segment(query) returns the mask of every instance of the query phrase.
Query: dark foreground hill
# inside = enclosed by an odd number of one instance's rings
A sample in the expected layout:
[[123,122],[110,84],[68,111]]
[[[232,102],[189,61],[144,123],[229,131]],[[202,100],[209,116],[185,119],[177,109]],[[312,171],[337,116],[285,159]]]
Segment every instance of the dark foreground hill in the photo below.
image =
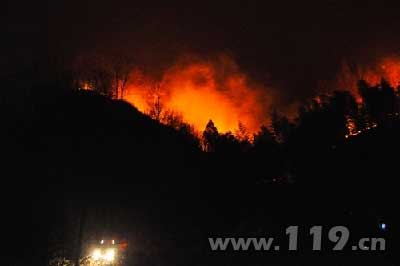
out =
[[[120,235],[125,238],[129,238],[133,232],[139,235],[138,239],[144,243],[143,249],[147,249],[147,242],[153,243],[165,226],[191,225],[187,217],[191,217],[188,212],[195,209],[199,199],[199,164],[201,160],[200,150],[192,141],[173,129],[160,124],[139,112],[136,108],[122,101],[116,101],[97,94],[85,91],[54,91],[41,89],[30,93],[19,99],[11,97],[4,100],[2,107],[1,153],[3,162],[1,172],[3,182],[2,190],[5,217],[6,239],[10,246],[20,246],[8,254],[11,258],[22,257],[22,261],[45,262],[46,253],[53,242],[63,246],[68,250],[73,245],[81,211],[85,212],[88,220],[83,238],[99,238],[109,235]],[[182,215],[182,219],[175,219]]]
[[[82,238],[83,243],[111,236],[129,241],[131,265],[220,265],[228,263],[232,265],[292,265],[298,262],[297,257],[283,252],[277,255],[240,253],[210,253],[207,237],[284,235],[285,227],[291,225],[307,226],[318,225],[346,225],[356,234],[379,235],[378,223],[385,220],[389,225],[388,241],[396,237],[396,192],[395,181],[398,175],[396,153],[399,149],[399,126],[397,122],[387,127],[378,128],[333,145],[320,134],[320,143],[308,133],[319,129],[317,124],[303,130],[295,144],[269,145],[254,152],[242,152],[232,149],[213,154],[203,153],[191,138],[144,115],[129,104],[86,91],[54,90],[41,88],[36,90],[14,90],[1,99],[2,132],[0,136],[2,159],[2,196],[4,219],[4,241],[10,247],[6,257],[14,264],[44,265],[50,257],[61,252],[66,257],[72,258],[76,251],[79,232],[78,227],[83,226]],[[342,262],[357,264],[356,256],[326,260],[327,257],[316,258],[313,254],[302,254],[301,262],[314,265]],[[287,175],[293,175],[294,184],[281,184],[253,177],[272,177],[271,172],[280,174],[282,164]],[[361,258],[364,264],[393,260],[392,254],[373,255]]]

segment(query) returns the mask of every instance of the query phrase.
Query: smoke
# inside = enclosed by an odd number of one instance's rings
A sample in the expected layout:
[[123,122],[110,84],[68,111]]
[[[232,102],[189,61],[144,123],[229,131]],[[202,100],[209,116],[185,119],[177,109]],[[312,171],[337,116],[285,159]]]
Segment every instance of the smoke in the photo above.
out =
[[203,59],[192,56],[183,57],[166,69],[159,80],[145,74],[140,69],[132,70],[131,81],[127,88],[125,99],[144,113],[149,113],[156,106],[165,111],[172,111],[179,114],[184,121],[194,126],[196,130],[203,131],[210,118],[221,132],[235,132],[238,128],[239,123],[245,126],[249,133],[255,133],[263,125],[268,124],[271,108],[275,97],[271,90],[251,80],[238,66],[233,59],[224,54],[212,59]]

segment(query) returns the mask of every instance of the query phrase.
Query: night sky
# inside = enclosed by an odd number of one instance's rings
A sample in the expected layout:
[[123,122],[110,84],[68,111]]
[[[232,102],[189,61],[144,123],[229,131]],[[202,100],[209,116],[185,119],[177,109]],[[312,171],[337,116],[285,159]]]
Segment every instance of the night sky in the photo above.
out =
[[[383,235],[388,241],[388,253],[369,253],[373,259],[354,253],[354,258],[347,259],[349,253],[335,253],[335,260],[321,252],[311,254],[305,249],[291,256],[282,249],[282,256],[254,256],[254,263],[266,259],[270,265],[326,265],[372,265],[398,265],[398,256],[392,247],[399,238],[398,221],[394,205],[398,190],[394,180],[398,175],[398,155],[400,148],[400,96],[392,87],[400,83],[400,0],[336,0],[192,1],[80,0],[5,0],[0,3],[0,90],[1,129],[0,142],[3,161],[0,174],[3,178],[5,242],[10,249],[5,265],[41,265],[65,245],[72,255],[79,258],[81,231],[94,239],[119,233],[128,239],[133,265],[252,265],[249,257],[228,253],[215,257],[202,254],[206,237],[235,236],[259,236],[276,232],[283,238],[285,225],[303,225],[300,236],[313,225],[331,226],[336,225],[351,226],[351,236],[375,237]],[[375,64],[385,57],[396,58],[396,80],[391,84],[382,82],[379,86],[361,86],[357,101],[344,93],[335,93],[310,107],[302,103],[319,93],[320,81],[334,82],[343,61],[364,65]],[[104,74],[102,61],[78,61],[80,55],[127,55],[143,74],[143,86],[132,86],[131,102],[121,88],[125,77],[110,71]],[[234,64],[210,64],[211,68],[198,67],[184,75],[186,68],[173,67],[186,55],[206,61],[227,56]],[[56,60],[69,66],[52,69]],[[305,245],[311,244],[311,238],[303,238]],[[378,227],[387,222],[387,229]]]
[[190,53],[206,57],[221,53],[230,54],[244,71],[248,72],[253,79],[274,84],[275,88],[285,91],[288,99],[309,97],[315,89],[318,80],[332,78],[342,59],[361,61],[369,61],[379,56],[398,52],[396,46],[400,38],[395,34],[400,26],[399,3],[386,1],[246,1],[240,2],[226,1],[202,2],[194,3],[190,2],[162,4],[144,1],[107,1],[103,0],[83,1],[72,0],[48,1],[8,1],[2,3],[1,14],[1,70],[9,72],[33,61],[56,54],[73,55],[95,50],[116,50],[123,53],[134,55],[139,64],[153,71],[158,71],[171,64],[182,54]]

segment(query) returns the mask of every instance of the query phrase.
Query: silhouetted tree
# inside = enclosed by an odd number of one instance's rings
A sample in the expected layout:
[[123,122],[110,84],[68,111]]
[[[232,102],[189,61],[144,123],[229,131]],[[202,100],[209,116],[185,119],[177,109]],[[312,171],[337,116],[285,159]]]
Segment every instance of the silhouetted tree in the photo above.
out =
[[166,125],[176,130],[186,141],[190,143],[194,146],[196,147],[200,147],[199,138],[199,137],[193,126],[185,122],[184,123],[183,117],[179,114],[171,110],[167,110],[162,113],[162,115],[161,122]]
[[110,69],[113,78],[112,79],[112,83],[113,97],[116,99],[123,99],[128,81],[133,68],[133,61],[131,57],[125,56],[120,55],[118,56],[114,56],[111,58]]
[[150,117],[157,121],[162,122],[162,116],[164,108],[163,104],[161,100],[161,87],[158,83],[154,85],[153,92],[153,102],[150,107],[149,114]]
[[87,90],[92,90],[115,99],[123,99],[125,91],[133,66],[133,61],[129,56],[115,55],[106,55],[98,53],[99,54],[90,54],[83,56],[78,56],[72,66],[75,80],[75,87]]
[[235,136],[238,140],[248,142],[250,139],[250,135],[246,127],[243,123],[239,121],[238,126],[238,128],[235,133]]
[[273,131],[277,140],[281,142],[284,142],[288,140],[292,130],[293,126],[293,124],[289,121],[287,117],[281,114],[275,109],[273,109],[271,116],[271,123]]
[[210,152],[215,152],[216,149],[219,136],[218,130],[211,119],[209,121],[207,124],[202,136],[203,143],[203,147],[205,151]]
[[375,86],[370,86],[364,81],[360,81],[358,84],[359,88],[359,92],[362,98],[362,108],[366,110],[364,111],[368,118],[374,122],[379,124],[384,123],[389,119],[399,113],[399,99],[396,93],[394,88],[386,81],[382,79],[381,83]]
[[216,150],[221,156],[225,156],[226,159],[230,158],[228,157],[236,156],[242,152],[246,151],[245,150],[244,146],[248,145],[246,144],[250,145],[249,141],[247,140],[241,140],[239,139],[230,132],[225,132],[227,133],[220,134],[217,140]]
[[238,127],[238,128],[235,133],[235,137],[240,145],[241,146],[241,150],[244,152],[248,151],[251,147],[251,137],[249,132],[245,125],[241,122],[239,120]]
[[260,131],[255,134],[254,135],[254,146],[256,147],[272,145],[276,145],[277,143],[273,133],[265,126],[261,126]]

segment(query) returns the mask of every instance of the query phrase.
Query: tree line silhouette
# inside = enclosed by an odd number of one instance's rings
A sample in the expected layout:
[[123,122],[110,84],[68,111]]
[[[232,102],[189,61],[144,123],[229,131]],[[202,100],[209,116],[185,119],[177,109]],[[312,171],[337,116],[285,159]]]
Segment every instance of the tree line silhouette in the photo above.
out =
[[[7,253],[13,263],[17,257],[41,265],[50,260],[50,249],[63,250],[63,256],[74,257],[73,246],[78,214],[84,205],[92,217],[94,210],[118,205],[126,211],[114,212],[111,216],[121,217],[128,213],[138,213],[115,222],[103,217],[95,219],[97,224],[86,228],[84,239],[89,239],[96,235],[118,234],[146,241],[147,245],[134,254],[135,259],[144,263],[152,257],[174,266],[174,259],[189,260],[200,255],[194,251],[183,255],[179,250],[168,249],[163,255],[152,249],[155,240],[164,234],[163,225],[173,223],[182,233],[165,237],[178,241],[192,240],[193,250],[199,247],[197,235],[190,238],[184,232],[195,232],[194,224],[203,224],[203,232],[229,230],[222,221],[227,219],[247,228],[252,221],[247,218],[237,222],[234,218],[239,209],[246,213],[261,207],[253,201],[269,205],[270,214],[283,222],[291,218],[302,223],[301,217],[308,205],[300,199],[311,190],[318,201],[325,201],[326,210],[310,214],[310,220],[321,216],[331,219],[334,212],[353,202],[358,210],[379,206],[383,200],[394,195],[398,160],[392,153],[398,151],[400,126],[399,109],[400,101],[399,88],[394,88],[384,81],[375,85],[360,81],[358,98],[347,91],[335,91],[330,94],[319,96],[300,106],[296,119],[290,119],[276,109],[271,112],[271,123],[260,128],[259,132],[252,136],[241,122],[236,132],[221,133],[211,117],[203,132],[198,133],[177,114],[162,108],[162,102],[157,102],[152,112],[146,115],[122,100],[124,81],[101,82],[99,78],[94,87],[101,91],[79,90],[73,75],[69,72],[50,67],[46,72],[30,70],[3,78],[0,102],[2,129],[0,137],[4,162],[1,172],[7,179],[6,190],[17,191],[10,196],[4,193],[5,200],[14,202],[4,209],[12,219],[7,219],[5,227],[14,229],[5,234],[10,246],[19,246],[20,240],[25,239],[24,246]],[[286,204],[280,187],[284,184],[303,187],[290,195],[291,205]],[[355,201],[350,200],[362,193],[374,193],[373,197]],[[92,75],[114,80],[111,75],[96,73]],[[340,191],[341,196],[331,195],[328,191]],[[101,233],[93,228],[112,228]],[[157,243],[161,246],[173,246],[168,242]],[[210,217],[216,221],[217,225],[207,222]],[[186,217],[178,221],[176,214]],[[248,195],[245,199],[236,195]]]

